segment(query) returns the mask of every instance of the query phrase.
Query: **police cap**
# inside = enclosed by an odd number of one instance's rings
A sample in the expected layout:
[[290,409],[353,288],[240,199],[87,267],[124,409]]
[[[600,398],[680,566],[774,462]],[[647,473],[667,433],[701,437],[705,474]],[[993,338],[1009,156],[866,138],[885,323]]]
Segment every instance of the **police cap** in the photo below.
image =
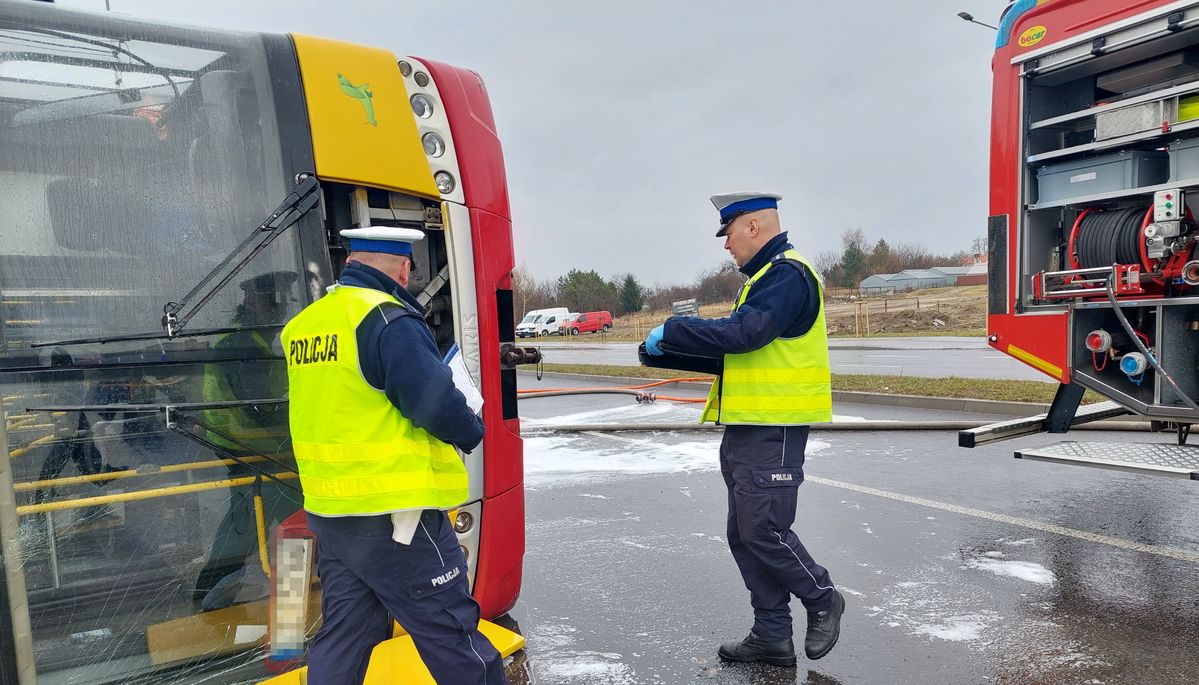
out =
[[371,226],[359,228],[341,230],[339,235],[349,240],[349,248],[351,252],[378,252],[412,257],[412,243],[424,239],[425,235],[422,231],[415,229],[387,226]]
[[777,209],[778,202],[783,197],[777,194],[756,192],[736,192],[732,193],[714,195],[710,198],[720,215],[720,227],[716,234],[717,237],[724,237],[730,223],[740,216],[744,214],[765,209]]

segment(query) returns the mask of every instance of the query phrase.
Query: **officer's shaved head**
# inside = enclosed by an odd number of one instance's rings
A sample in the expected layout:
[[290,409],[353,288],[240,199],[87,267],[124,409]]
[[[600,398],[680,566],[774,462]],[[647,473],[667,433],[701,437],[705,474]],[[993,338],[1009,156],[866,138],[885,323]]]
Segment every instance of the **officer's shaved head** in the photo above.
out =
[[402,286],[406,288],[409,282],[413,261],[409,256],[386,253],[361,251],[353,251],[347,257],[347,262],[354,261],[379,270],[390,277]]
[[781,232],[781,221],[777,209],[769,208],[750,213],[746,215],[750,220],[757,221],[761,232],[766,235],[768,240]]

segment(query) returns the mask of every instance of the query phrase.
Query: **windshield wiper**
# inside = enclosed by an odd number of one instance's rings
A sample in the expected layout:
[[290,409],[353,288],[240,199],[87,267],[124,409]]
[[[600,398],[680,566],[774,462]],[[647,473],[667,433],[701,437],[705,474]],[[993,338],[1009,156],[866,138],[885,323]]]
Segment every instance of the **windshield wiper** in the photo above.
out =
[[[170,302],[165,305],[162,325],[168,338],[173,338],[184,328],[194,315],[201,309],[251,261],[286,230],[297,222],[319,203],[319,186],[314,175],[302,174],[295,188],[266,220],[256,228],[227,256],[178,302]],[[179,315],[193,299],[199,297],[185,314]],[[217,280],[218,276],[227,268],[228,272]],[[232,262],[245,252],[237,264]]]
[[[276,210],[178,302],[171,302],[164,306],[163,333],[147,332],[49,342],[31,343],[30,348],[108,343],[126,341],[171,339],[178,337],[216,335],[254,329],[280,328],[283,324],[253,327],[235,327],[199,329],[185,334],[181,331],[198,311],[202,308],[250,262],[273,241],[315,207],[319,201],[319,185],[313,175],[301,175],[294,191],[289,194]],[[179,315],[189,302],[204,293],[184,316]],[[220,280],[209,286],[224,270],[229,270]],[[243,253],[247,253],[231,268],[232,261]]]

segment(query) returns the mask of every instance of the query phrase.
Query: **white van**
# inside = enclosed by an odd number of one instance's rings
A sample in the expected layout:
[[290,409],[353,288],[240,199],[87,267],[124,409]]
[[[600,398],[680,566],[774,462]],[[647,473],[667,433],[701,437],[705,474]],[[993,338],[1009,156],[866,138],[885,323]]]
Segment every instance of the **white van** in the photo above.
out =
[[568,309],[564,307],[556,307],[529,311],[516,327],[516,334],[519,338],[538,336],[544,336],[559,333],[569,313]]

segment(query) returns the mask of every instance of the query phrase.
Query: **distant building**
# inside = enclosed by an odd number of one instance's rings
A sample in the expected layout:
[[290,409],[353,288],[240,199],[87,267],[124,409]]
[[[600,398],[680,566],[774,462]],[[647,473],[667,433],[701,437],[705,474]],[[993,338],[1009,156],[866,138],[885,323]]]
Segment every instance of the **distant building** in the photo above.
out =
[[930,271],[937,272],[952,278],[955,284],[958,277],[962,276],[968,273],[970,266],[943,266],[941,267],[934,267],[928,270]]
[[[961,266],[946,266],[927,269],[908,269],[895,274],[877,274],[870,276],[859,283],[859,291],[861,295],[874,294],[885,294],[920,289],[964,285],[961,279],[968,278],[977,265],[971,267]],[[982,265],[983,283],[985,283],[986,265]]]
[[986,261],[973,264],[965,275],[959,276],[957,280],[957,285],[963,286],[970,285],[983,285],[987,284],[988,270]]
[[859,291],[861,295],[874,294],[884,294],[894,292],[895,288],[889,280],[893,278],[898,274],[876,274],[868,277],[859,283]]

